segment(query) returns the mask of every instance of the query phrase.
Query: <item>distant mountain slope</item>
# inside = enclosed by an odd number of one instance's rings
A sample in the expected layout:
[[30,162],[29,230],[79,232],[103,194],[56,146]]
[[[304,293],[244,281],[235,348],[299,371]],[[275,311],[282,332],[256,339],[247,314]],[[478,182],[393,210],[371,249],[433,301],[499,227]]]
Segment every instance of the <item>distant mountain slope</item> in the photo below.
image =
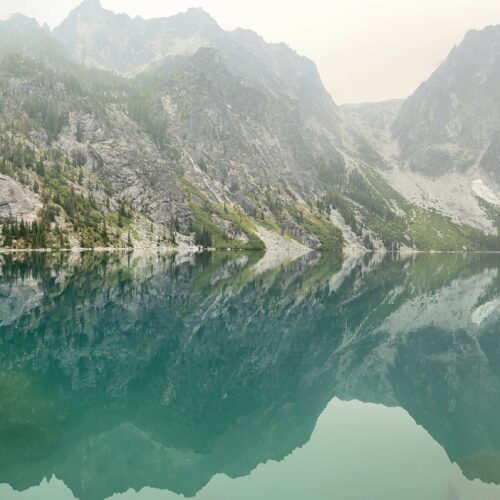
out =
[[76,65],[68,58],[63,46],[47,34],[45,30],[41,28],[35,20],[19,14],[15,14],[7,21],[0,21],[0,35],[2,43],[0,45],[0,58],[13,53],[28,55],[42,59],[46,61],[50,59],[52,63],[67,67]]
[[475,167],[481,171],[492,176],[497,182],[500,178],[500,169],[499,158],[496,153],[498,137],[500,130],[500,26],[491,26],[479,31],[472,31],[468,33],[461,44],[453,49],[448,57],[427,81],[423,83],[413,95],[405,101],[392,128],[395,136],[399,141],[402,157],[414,169],[434,175],[452,170],[462,172]]
[[379,102],[371,102],[356,104],[347,104],[340,106],[343,114],[353,120],[362,130],[367,138],[371,139],[373,143],[378,145],[392,139],[392,133],[390,129],[400,111],[402,105],[404,101],[399,99],[392,99],[394,100]]
[[382,172],[387,181],[407,199],[424,208],[433,209],[457,222],[466,222],[487,232],[497,232],[500,200],[500,26],[491,26],[479,31],[469,31],[461,44],[453,49],[447,58],[431,76],[410,97],[400,104],[395,102],[342,106],[343,113],[361,128],[373,147],[385,158],[389,167]]

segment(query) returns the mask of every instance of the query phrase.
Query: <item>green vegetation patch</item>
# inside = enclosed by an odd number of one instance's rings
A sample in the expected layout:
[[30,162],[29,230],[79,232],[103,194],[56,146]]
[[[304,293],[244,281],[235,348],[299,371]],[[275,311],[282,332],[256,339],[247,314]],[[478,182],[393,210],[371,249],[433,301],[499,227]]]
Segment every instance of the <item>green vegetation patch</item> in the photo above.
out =
[[[253,221],[250,217],[240,210],[219,205],[211,202],[195,186],[183,179],[183,183],[190,195],[190,203],[193,213],[193,219],[190,225],[189,231],[200,235],[204,233],[206,238],[211,240],[213,248],[220,249],[261,250],[265,250],[265,243],[255,234],[255,225]],[[247,243],[242,241],[228,237],[225,231],[214,222],[214,216],[230,223],[238,230],[245,234],[248,239]]]

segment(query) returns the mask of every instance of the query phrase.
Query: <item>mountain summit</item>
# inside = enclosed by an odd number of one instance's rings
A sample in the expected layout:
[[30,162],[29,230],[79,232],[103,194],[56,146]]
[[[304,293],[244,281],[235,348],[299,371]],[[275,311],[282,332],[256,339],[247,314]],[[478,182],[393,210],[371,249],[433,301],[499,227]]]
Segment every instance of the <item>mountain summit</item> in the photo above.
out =
[[52,33],[70,52],[74,59],[83,64],[113,71],[124,76],[132,76],[138,74],[154,62],[172,56],[194,53],[199,47],[212,45],[213,39],[222,33],[216,22],[202,8],[194,8],[172,17],[146,20],[139,17],[133,19],[125,14],[116,14],[103,8],[98,0],[84,0]]
[[89,12],[96,11],[104,9],[103,8],[99,0],[83,0],[82,3],[75,9],[81,12],[85,12],[83,11]]

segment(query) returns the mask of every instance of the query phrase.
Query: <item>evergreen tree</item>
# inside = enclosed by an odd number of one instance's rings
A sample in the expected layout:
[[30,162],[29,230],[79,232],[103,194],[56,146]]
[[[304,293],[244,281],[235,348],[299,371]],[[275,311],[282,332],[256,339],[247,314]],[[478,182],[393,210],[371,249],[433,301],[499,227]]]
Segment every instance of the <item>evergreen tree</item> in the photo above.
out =
[[39,160],[36,165],[36,172],[39,176],[44,177],[45,175],[45,168],[44,163],[40,160]]
[[83,127],[80,121],[78,121],[76,131],[76,138],[77,142],[82,143],[84,134]]
[[204,248],[211,248],[213,245],[213,238],[211,233],[209,229],[205,226],[200,230],[198,228],[195,232],[195,244]]

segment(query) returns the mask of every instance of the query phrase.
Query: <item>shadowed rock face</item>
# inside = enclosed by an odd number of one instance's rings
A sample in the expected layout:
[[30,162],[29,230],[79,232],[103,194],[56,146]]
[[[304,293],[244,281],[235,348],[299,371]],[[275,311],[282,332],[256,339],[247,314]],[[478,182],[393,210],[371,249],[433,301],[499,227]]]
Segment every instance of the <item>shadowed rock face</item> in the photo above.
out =
[[[253,270],[261,256],[255,254],[201,255],[189,259],[85,254],[67,259],[43,256],[3,259],[0,280],[4,312],[0,326],[0,481],[24,490],[55,473],[80,498],[105,498],[113,493],[150,486],[194,496],[218,471],[235,478],[247,474],[257,465],[270,459],[280,460],[309,439],[319,415],[334,396],[403,407],[443,446],[452,460],[459,463],[468,477],[499,482],[494,472],[500,444],[497,416],[500,409],[498,316],[498,261],[495,257],[423,256],[395,262],[388,257],[378,262],[367,257],[342,264],[328,255],[311,255],[256,275]],[[24,308],[15,307],[27,287],[29,298]]]

